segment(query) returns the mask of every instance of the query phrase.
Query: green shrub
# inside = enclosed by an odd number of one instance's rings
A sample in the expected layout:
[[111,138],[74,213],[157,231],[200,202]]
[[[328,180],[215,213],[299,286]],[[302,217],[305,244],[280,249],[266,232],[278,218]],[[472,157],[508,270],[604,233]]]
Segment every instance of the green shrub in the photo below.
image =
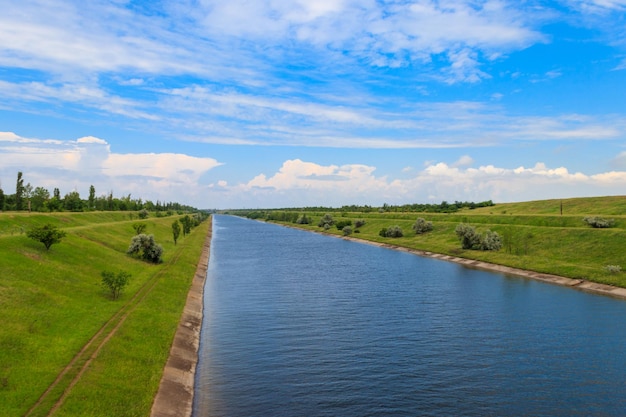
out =
[[[329,214],[325,214],[320,220],[318,224],[318,227],[324,227],[326,231],[327,229],[335,223],[331,215]],[[328,227],[328,228],[326,227],[327,225]]]
[[296,221],[296,224],[310,224],[311,222],[310,218],[306,217],[306,213],[299,216]]
[[355,228],[357,228],[357,229],[365,225],[366,223],[366,221],[364,219],[360,219],[355,221]]
[[352,230],[351,226],[348,225],[344,227],[343,226],[342,231],[344,236],[348,236],[348,235],[352,234]]
[[606,264],[605,269],[608,273],[615,274],[620,273],[621,271],[621,266],[617,265],[607,265]]
[[614,219],[607,219],[599,217],[586,217],[582,220],[589,225],[594,228],[609,228],[614,227],[615,223]]
[[350,220],[339,220],[335,225],[338,230],[342,230],[347,226],[352,226],[352,221]]
[[126,272],[119,272],[118,274],[108,271],[102,271],[101,275],[102,277],[102,286],[110,292],[112,299],[117,299],[121,294],[124,288],[129,282],[131,275]]
[[139,257],[144,260],[153,263],[161,263],[162,261],[163,247],[155,242],[153,235],[140,234],[133,237],[130,245],[127,251],[127,254]]
[[461,243],[463,249],[467,249],[497,251],[502,247],[502,241],[498,233],[487,230],[484,235],[484,236],[477,232],[473,226],[463,223],[461,223],[456,227],[455,232]]
[[416,234],[422,234],[433,230],[433,223],[422,218],[418,218],[415,223],[412,227]]
[[395,225],[396,226],[391,226],[387,228],[383,228],[379,233],[379,235],[383,237],[387,237],[396,238],[403,237],[403,232],[401,228],[399,226]]

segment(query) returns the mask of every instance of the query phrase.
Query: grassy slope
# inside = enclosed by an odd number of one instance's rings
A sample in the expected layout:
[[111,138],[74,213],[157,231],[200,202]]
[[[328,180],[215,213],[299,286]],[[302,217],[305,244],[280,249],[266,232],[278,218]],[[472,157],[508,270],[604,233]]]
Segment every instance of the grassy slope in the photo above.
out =
[[[583,198],[503,204],[474,210],[466,210],[452,214],[410,213],[347,213],[334,215],[335,220],[348,219],[365,219],[367,223],[354,237],[368,240],[468,258],[537,271],[626,287],[626,273],[610,274],[603,268],[607,265],[619,265],[626,270],[626,197]],[[493,230],[503,236],[506,243],[505,247],[497,252],[462,250],[454,232],[455,227],[462,222],[472,224],[480,231]],[[609,229],[593,229],[583,223],[582,218],[589,215],[616,219],[616,227]],[[434,231],[423,235],[415,235],[411,227],[419,216],[433,222]],[[379,237],[378,233],[382,228],[397,225],[403,229],[405,237],[396,239]],[[304,228],[320,231],[316,225],[323,213],[309,213],[314,223]],[[341,235],[334,227],[329,233]],[[562,201],[564,215],[559,215]]]
[[[104,362],[99,358],[94,364],[94,369],[103,368],[110,373],[116,368],[115,386],[121,389],[109,392],[105,385],[94,389],[99,395],[124,404],[136,404],[134,413],[115,412],[114,415],[146,415],[156,388],[200,253],[208,222],[194,230],[192,234],[174,246],[171,235],[172,218],[129,219],[129,213],[66,213],[53,215],[2,213],[0,219],[0,315],[4,323],[0,331],[0,402],[5,416],[23,415],[76,353],[103,324],[120,309],[129,298],[157,274],[164,274],[155,289],[133,312],[118,335],[109,344],[112,348],[123,341],[133,341]],[[148,230],[164,248],[164,264],[152,266],[124,254],[134,233],[132,223],[145,222]],[[67,231],[67,237],[47,252],[42,244],[29,239],[19,231],[47,222],[55,224]],[[100,287],[101,270],[127,271],[132,274],[132,281],[120,300],[111,301]],[[148,375],[134,388],[128,383],[137,372]],[[136,361],[133,369],[124,368],[122,364],[131,352]],[[103,384],[108,377],[98,379],[96,371],[84,374]],[[94,410],[85,413],[79,409],[74,415],[99,415]],[[107,407],[98,407],[103,415],[111,415]],[[85,386],[82,381],[74,389],[77,393]],[[175,256],[179,257],[175,265],[170,262]],[[71,395],[67,402],[68,408],[72,403]],[[108,344],[101,355],[107,354]],[[88,406],[91,401],[81,401]]]

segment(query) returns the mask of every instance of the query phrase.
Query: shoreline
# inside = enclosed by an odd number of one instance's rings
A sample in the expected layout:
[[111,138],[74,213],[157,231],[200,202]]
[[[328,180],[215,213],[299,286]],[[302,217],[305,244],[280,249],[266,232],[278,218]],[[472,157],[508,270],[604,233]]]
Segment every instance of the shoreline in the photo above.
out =
[[202,251],[181,318],[178,325],[157,393],[154,399],[150,417],[190,417],[192,413],[193,401],[195,389],[195,376],[198,357],[201,330],[203,318],[203,295],[208,266],[212,233],[212,218],[209,218],[209,228],[204,242]]
[[[371,241],[364,239],[347,236],[340,236],[329,234],[326,235],[353,241],[405,252],[420,256],[452,262],[463,265],[467,267],[505,274],[530,279],[562,286],[602,295],[609,296],[626,300],[626,288],[613,286],[580,279],[569,278],[561,276],[517,268],[483,261],[464,258],[421,250],[408,248],[391,244]],[[321,232],[312,231],[316,234]],[[295,228],[299,230],[308,230]]]
[[405,252],[420,256],[452,262],[463,265],[467,267],[505,274],[539,281],[576,289],[583,291],[626,300],[626,288],[619,287],[606,284],[597,283],[582,279],[569,278],[552,274],[544,273],[496,264],[483,261],[442,254],[418,249],[414,249],[396,245],[389,243],[376,242],[361,238],[350,236],[342,236],[333,234],[325,233],[321,231],[306,229],[280,223],[270,223],[281,226],[337,238]]

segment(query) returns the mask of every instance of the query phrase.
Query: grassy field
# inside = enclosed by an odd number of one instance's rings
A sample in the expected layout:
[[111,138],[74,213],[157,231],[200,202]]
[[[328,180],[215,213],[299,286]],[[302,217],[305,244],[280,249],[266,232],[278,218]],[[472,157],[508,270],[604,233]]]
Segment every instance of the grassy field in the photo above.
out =
[[[378,242],[500,264],[540,272],[626,287],[626,272],[611,274],[604,267],[608,265],[618,265],[626,269],[626,196],[536,201],[504,204],[447,214],[392,212],[371,212],[367,213],[339,212],[331,213],[335,221],[364,219],[366,223],[353,237]],[[489,229],[500,234],[505,244],[501,251],[493,252],[462,249],[454,231],[459,223],[468,223],[483,232]],[[598,216],[615,220],[615,228],[593,229],[582,221],[585,216]],[[416,235],[411,228],[418,216],[432,222],[435,230],[426,234]],[[378,235],[382,228],[399,225],[405,234],[403,238],[383,238]],[[325,212],[306,212],[313,222],[309,225],[290,225],[321,232],[317,224]],[[342,236],[342,232],[333,227],[327,232]]]
[[[149,412],[198,261],[210,221],[205,221],[174,246],[170,225],[176,217],[151,217],[142,221],[130,213],[99,212],[47,214],[0,213],[0,316],[4,319],[0,331],[0,400],[2,416],[43,415],[74,416],[147,416]],[[157,242],[164,247],[164,263],[153,266],[124,254],[134,233],[132,225],[139,222],[147,224],[146,233],[154,235]],[[63,240],[46,251],[44,245],[27,238],[24,231],[46,223],[56,224],[68,234]],[[130,284],[119,299],[112,301],[100,284],[103,270],[129,272],[132,276]]]

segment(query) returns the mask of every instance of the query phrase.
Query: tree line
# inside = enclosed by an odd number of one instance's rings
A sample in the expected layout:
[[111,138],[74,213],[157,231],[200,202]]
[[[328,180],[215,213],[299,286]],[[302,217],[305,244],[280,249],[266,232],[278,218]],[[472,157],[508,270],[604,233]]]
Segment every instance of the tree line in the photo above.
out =
[[28,183],[24,184],[23,174],[20,170],[17,174],[15,194],[6,194],[0,186],[0,211],[22,211],[47,212],[70,211],[74,212],[89,211],[136,211],[144,209],[153,212],[166,212],[171,211],[181,212],[198,211],[193,207],[174,202],[161,202],[131,198],[130,194],[123,197],[114,197],[112,191],[97,197],[95,188],[92,184],[89,189],[89,196],[84,200],[77,191],[71,191],[61,196],[60,188],[54,188],[51,195],[49,190],[40,186],[35,187]]

